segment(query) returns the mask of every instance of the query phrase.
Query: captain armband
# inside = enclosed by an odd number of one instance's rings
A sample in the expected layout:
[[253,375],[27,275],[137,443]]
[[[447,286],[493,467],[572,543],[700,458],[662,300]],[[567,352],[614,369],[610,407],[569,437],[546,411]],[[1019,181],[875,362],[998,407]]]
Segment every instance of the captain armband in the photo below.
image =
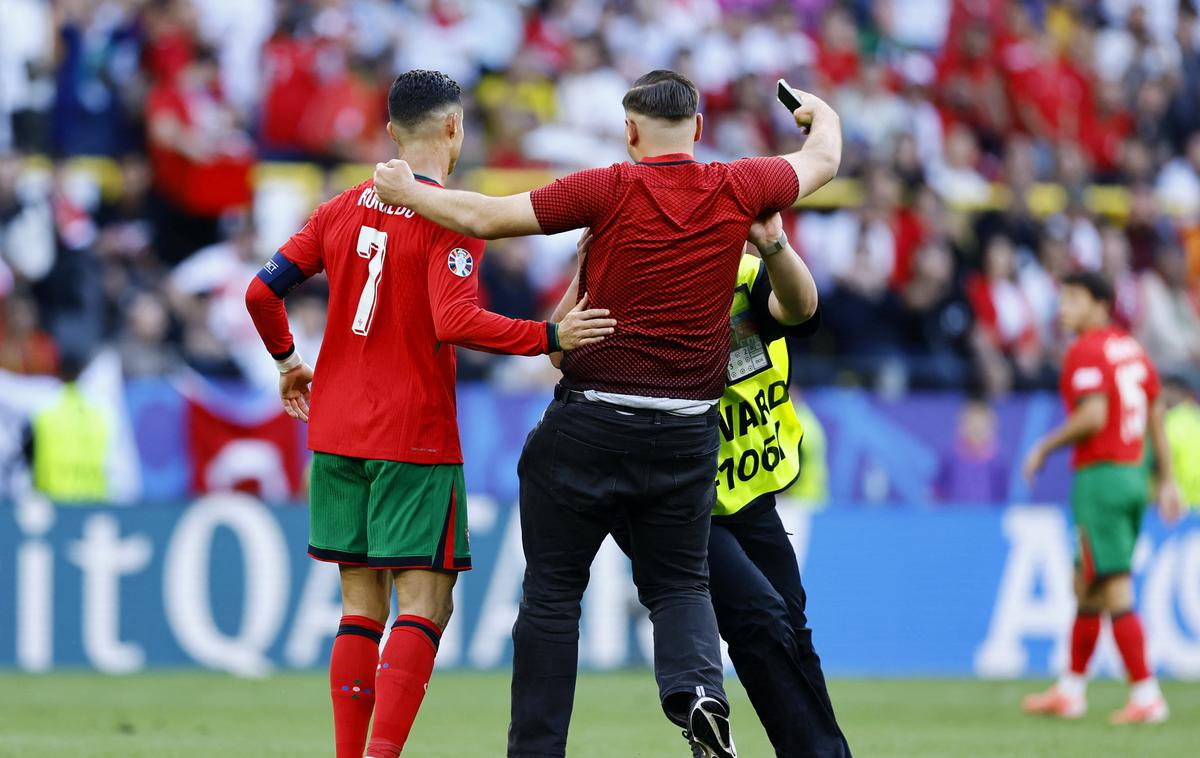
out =
[[257,278],[263,282],[278,298],[284,298],[308,278],[299,266],[284,256],[281,252],[277,251],[264,265],[257,274]]

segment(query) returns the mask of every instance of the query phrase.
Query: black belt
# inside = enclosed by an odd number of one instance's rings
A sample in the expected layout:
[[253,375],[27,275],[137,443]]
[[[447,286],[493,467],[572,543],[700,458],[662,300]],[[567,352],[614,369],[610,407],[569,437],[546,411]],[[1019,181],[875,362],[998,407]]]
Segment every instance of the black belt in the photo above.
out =
[[605,401],[588,398],[584,391],[573,390],[557,387],[555,393],[555,398],[566,405],[574,403],[591,405],[639,416],[651,417],[665,413],[660,410],[644,408],[631,407]]

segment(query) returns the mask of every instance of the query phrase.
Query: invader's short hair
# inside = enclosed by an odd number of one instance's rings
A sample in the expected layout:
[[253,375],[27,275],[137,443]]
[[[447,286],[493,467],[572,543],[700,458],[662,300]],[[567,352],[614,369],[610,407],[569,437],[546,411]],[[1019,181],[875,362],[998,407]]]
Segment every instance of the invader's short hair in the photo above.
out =
[[461,105],[461,93],[459,85],[443,72],[417,69],[406,72],[398,76],[391,85],[388,96],[388,106],[389,118],[394,124],[403,128],[411,128],[420,123],[423,119],[447,105]]
[[623,97],[623,106],[629,112],[662,120],[675,122],[694,117],[698,108],[699,95],[697,87],[686,77],[671,70],[654,70],[640,77]]
[[1078,287],[1086,290],[1093,299],[1111,306],[1115,298],[1113,286],[1107,279],[1097,272],[1082,270],[1073,272],[1063,278],[1062,285]]

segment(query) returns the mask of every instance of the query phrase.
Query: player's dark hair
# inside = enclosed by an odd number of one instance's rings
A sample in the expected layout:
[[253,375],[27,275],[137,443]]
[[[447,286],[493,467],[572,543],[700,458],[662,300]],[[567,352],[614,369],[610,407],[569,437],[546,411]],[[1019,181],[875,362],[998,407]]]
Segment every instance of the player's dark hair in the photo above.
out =
[[391,122],[403,128],[411,128],[419,123],[430,114],[448,105],[461,105],[461,93],[459,85],[443,72],[417,69],[406,72],[398,76],[391,85],[388,96],[388,111]]
[[622,104],[627,111],[649,117],[675,122],[694,117],[698,108],[699,95],[697,87],[685,76],[670,70],[654,70],[640,77],[625,95]]
[[1062,286],[1074,286],[1086,290],[1093,299],[1111,306],[1115,299],[1114,289],[1109,281],[1099,273],[1091,271],[1082,270],[1071,273],[1062,278]]

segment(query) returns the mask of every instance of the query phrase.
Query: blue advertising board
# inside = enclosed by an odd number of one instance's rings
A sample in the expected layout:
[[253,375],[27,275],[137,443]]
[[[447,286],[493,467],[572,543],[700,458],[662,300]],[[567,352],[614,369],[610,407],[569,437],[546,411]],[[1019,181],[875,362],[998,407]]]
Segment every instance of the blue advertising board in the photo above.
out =
[[[939,465],[955,449],[957,422],[965,400],[957,393],[911,394],[891,401],[859,390],[824,388],[806,393],[804,398],[826,431],[830,497],[841,503],[870,501],[924,503],[933,497]],[[528,431],[537,423],[549,399],[549,390],[504,391],[491,385],[466,383],[458,387],[459,424],[469,486],[502,502],[514,500],[517,494],[516,462]],[[178,500],[192,495],[194,457],[187,444],[187,400],[174,382],[153,378],[126,382],[125,400],[138,453],[142,498],[149,501]],[[1023,453],[1063,415],[1059,401],[1050,394],[1014,395],[995,404],[995,459],[1004,473],[1004,484],[994,499],[1004,502],[1066,501],[1068,474],[1066,453],[1054,456],[1031,492],[1022,480],[1019,466]],[[278,399],[272,395],[252,392],[247,386],[207,383],[199,401],[227,415],[261,415],[268,411],[278,413]]]
[[[324,665],[339,615],[337,569],[306,558],[307,512],[301,507],[269,507],[244,494],[218,494],[175,506],[149,505],[126,508],[67,508],[34,501],[0,507],[0,664],[33,671],[80,666],[118,674],[156,666],[202,666],[247,674]],[[1024,676],[1048,674],[1062,665],[1073,602],[1070,592],[1072,536],[1064,510],[1050,506],[911,508],[849,507],[840,504],[813,515],[799,507],[781,506],[805,575],[816,644],[831,674]],[[475,570],[465,575],[457,587],[456,613],[439,653],[439,666],[484,669],[507,666],[523,568],[516,508],[487,494],[470,496]],[[1200,679],[1200,525],[1190,522],[1169,531],[1152,515],[1136,552],[1136,579],[1153,662],[1162,675]],[[609,543],[597,558],[582,620],[581,664],[600,670],[644,663],[651,649],[649,626],[631,585],[626,558]],[[1119,664],[1106,632],[1096,664],[1099,672],[1118,672]]]

